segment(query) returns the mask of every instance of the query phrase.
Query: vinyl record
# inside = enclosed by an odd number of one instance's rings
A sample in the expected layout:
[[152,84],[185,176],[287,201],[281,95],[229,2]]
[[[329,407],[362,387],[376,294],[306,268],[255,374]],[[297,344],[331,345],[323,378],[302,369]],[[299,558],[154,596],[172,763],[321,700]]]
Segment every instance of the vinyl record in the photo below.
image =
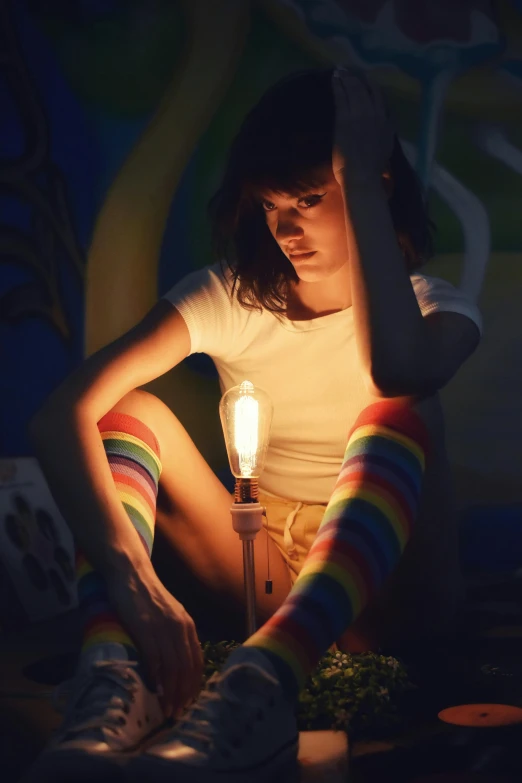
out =
[[522,724],[522,708],[504,704],[489,704],[472,704],[460,705],[447,708],[438,713],[439,719],[447,723],[460,726],[492,728]]

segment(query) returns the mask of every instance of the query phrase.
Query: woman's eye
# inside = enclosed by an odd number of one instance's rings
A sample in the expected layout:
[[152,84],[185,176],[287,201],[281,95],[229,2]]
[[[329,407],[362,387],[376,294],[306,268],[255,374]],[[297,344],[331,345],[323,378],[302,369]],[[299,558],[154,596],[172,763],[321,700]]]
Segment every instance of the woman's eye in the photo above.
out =
[[310,208],[316,206],[327,193],[322,194],[315,194],[303,197],[299,200],[299,203],[302,203],[306,208]]
[[[298,206],[308,209],[315,207],[322,199],[326,194],[326,192],[322,194],[313,194],[306,196],[304,196],[298,199]],[[261,203],[262,209],[266,212],[270,212],[275,211],[276,207],[274,203],[264,199]]]

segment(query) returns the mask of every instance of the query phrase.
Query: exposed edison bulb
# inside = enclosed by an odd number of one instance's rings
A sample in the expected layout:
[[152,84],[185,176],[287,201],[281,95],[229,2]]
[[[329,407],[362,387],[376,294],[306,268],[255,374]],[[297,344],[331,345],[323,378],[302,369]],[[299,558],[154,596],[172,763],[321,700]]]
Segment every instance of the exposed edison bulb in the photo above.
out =
[[267,449],[273,408],[270,398],[262,389],[257,388],[249,381],[244,381],[239,385],[231,388],[222,397],[219,408],[221,421],[223,428],[231,471],[236,478],[258,478],[263,468]]
[[258,442],[259,402],[249,394],[254,391],[253,385],[249,381],[245,381],[240,384],[240,397],[235,403],[235,416],[234,439],[235,445],[238,455],[240,472],[242,477],[251,477],[256,467]]

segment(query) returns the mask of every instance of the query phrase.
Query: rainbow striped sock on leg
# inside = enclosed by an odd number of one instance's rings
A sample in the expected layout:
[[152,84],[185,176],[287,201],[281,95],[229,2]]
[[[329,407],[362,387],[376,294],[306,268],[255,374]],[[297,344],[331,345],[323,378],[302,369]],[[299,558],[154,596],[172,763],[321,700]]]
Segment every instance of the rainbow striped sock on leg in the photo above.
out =
[[339,476],[312,547],[291,592],[278,610],[244,645],[258,648],[272,663],[289,698],[295,702],[308,676],[330,646],[356,618],[396,566],[410,537],[418,508],[429,438],[422,419],[410,406],[391,400],[373,404],[362,412],[351,432]]
[[[100,420],[98,426],[117,492],[131,523],[137,532],[149,557],[152,550],[159,479],[161,472],[160,451],[158,442],[152,431],[135,417],[119,413],[109,413]],[[82,654],[99,645],[116,644],[124,645],[128,659],[137,660],[137,652],[132,641],[110,606],[105,585],[101,575],[93,569],[83,554],[78,551],[76,567],[79,604],[85,618]]]

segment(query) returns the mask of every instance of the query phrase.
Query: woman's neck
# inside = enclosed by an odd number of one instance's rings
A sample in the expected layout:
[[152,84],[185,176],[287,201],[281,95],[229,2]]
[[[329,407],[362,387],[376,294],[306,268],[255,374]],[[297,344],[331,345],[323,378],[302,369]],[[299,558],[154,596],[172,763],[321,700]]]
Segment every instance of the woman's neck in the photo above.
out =
[[287,302],[287,317],[291,320],[310,320],[348,309],[351,305],[351,301],[349,281],[349,274],[347,268],[343,268],[330,277],[316,282],[312,282],[300,280],[290,285]]

